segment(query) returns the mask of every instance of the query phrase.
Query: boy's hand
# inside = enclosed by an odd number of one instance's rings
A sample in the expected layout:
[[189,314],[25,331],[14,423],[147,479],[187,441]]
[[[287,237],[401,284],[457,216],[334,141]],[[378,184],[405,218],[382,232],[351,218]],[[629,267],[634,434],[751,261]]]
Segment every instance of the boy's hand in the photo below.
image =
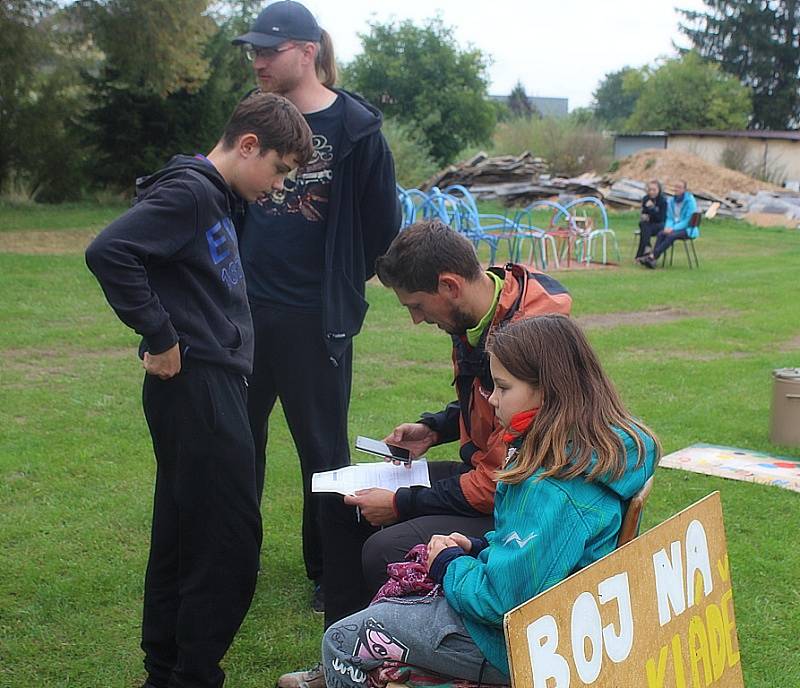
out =
[[402,447],[410,450],[413,459],[423,455],[438,439],[438,434],[426,425],[421,423],[405,423],[396,427],[383,441],[386,443]]
[[151,354],[145,351],[142,364],[147,374],[156,376],[163,380],[170,379],[179,373],[181,369],[181,359],[179,345],[177,342],[173,347],[160,354]]
[[389,490],[378,488],[370,488],[356,491],[355,495],[347,495],[343,498],[345,504],[357,506],[368,522],[374,526],[390,525],[398,520],[394,508],[394,493]]
[[459,546],[457,542],[449,536],[443,535],[433,535],[428,544],[427,549],[427,566],[429,571],[437,556],[445,549],[450,547]]
[[468,537],[460,533],[454,532],[447,536],[455,542],[457,546],[461,547],[465,552],[469,553],[472,547],[472,543]]

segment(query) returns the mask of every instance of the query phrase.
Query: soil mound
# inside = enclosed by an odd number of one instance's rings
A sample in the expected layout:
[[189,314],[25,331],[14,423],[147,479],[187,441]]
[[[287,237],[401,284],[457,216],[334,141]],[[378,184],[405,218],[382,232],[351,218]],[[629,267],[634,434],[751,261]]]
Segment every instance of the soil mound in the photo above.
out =
[[674,183],[681,179],[686,180],[690,191],[706,191],[718,196],[725,197],[731,192],[754,194],[761,190],[781,192],[781,187],[755,179],[745,174],[712,164],[695,155],[679,151],[652,149],[645,149],[620,161],[619,168],[608,177],[614,181],[624,178],[630,178],[645,182],[651,179],[659,179],[667,190],[672,191]]

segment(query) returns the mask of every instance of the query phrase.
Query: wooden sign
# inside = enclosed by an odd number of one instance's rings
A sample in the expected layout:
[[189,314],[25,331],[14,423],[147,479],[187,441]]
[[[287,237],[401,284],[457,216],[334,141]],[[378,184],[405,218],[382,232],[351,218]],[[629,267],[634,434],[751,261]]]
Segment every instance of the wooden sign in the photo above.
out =
[[505,615],[505,630],[513,688],[641,687],[646,688],[744,688],[734,613],[730,573],[719,492],[715,492],[675,516]]

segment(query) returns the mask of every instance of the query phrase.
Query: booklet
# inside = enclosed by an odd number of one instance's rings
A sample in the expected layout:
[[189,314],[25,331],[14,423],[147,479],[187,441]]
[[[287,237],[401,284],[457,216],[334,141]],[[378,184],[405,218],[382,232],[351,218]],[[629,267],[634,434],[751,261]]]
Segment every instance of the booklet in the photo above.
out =
[[361,463],[329,471],[315,473],[312,477],[312,492],[332,492],[344,495],[350,495],[359,490],[371,488],[379,488],[389,490],[393,492],[402,487],[422,486],[431,487],[427,462],[424,458],[413,461],[410,468],[403,465],[397,466],[390,462]]

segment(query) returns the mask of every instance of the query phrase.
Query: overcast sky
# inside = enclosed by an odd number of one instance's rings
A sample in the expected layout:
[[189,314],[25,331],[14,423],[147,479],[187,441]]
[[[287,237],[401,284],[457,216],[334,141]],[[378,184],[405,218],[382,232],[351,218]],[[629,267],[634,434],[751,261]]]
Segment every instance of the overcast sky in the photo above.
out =
[[519,78],[529,95],[568,97],[570,110],[590,103],[594,89],[605,74],[627,65],[638,66],[653,62],[657,57],[674,55],[672,40],[685,44],[678,30],[679,16],[675,8],[699,9],[704,6],[701,0],[553,0],[533,2],[521,0],[366,0],[302,0],[333,37],[336,50],[341,60],[348,61],[361,50],[357,33],[367,31],[369,20],[410,19],[417,23],[440,12],[445,24],[453,27],[460,46],[474,45],[492,57],[489,93],[507,95]]

